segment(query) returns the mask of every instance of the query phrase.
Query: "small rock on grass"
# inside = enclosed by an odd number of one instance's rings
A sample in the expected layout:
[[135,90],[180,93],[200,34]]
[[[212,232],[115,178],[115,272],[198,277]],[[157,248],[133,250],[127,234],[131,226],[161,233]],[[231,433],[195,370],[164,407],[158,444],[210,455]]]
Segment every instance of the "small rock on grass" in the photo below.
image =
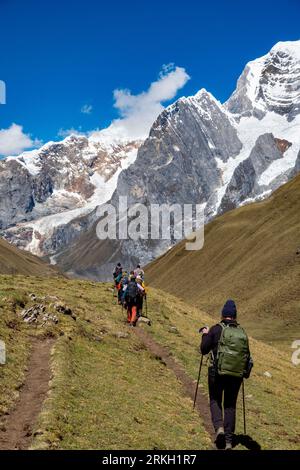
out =
[[99,336],[95,336],[93,337],[94,341],[98,342],[102,342],[103,340],[103,338]]
[[270,372],[266,371],[266,373],[265,371],[263,375],[268,378],[272,378],[272,374]]
[[120,339],[124,338],[122,339],[128,338],[129,334],[125,332],[117,332],[113,335],[117,338]]

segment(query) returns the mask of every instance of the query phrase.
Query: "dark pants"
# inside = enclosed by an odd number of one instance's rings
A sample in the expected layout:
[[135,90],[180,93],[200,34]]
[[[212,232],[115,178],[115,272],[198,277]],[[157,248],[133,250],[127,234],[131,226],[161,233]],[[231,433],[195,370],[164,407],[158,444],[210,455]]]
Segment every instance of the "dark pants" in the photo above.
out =
[[[210,405],[212,420],[216,432],[219,427],[224,427],[226,442],[232,442],[233,435],[235,430],[236,412],[236,404],[239,391],[242,381],[242,379],[229,376],[222,376],[213,373],[215,372],[210,368],[208,378]],[[224,419],[223,417],[222,401],[224,408]]]
[[137,298],[137,310],[138,316],[142,316],[143,308],[143,296],[141,295],[140,294]]

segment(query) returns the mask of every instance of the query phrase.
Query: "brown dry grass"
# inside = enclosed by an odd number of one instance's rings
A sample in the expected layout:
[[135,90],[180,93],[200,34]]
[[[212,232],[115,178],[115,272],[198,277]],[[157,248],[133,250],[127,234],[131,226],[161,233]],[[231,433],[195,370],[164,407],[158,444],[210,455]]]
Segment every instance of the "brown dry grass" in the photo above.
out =
[[0,274],[14,274],[34,276],[50,276],[61,275],[56,269],[37,257],[28,252],[20,250],[13,245],[0,238]]
[[147,277],[151,284],[175,295],[192,305],[197,306],[212,315],[218,313],[227,298],[233,298],[237,302],[240,318],[253,336],[271,343],[285,342],[289,343],[300,337],[300,253],[296,254],[300,248],[300,174],[296,178],[276,191],[268,200],[242,207],[217,218],[206,226],[204,248],[199,251],[186,251],[184,241],[166,254],[150,264],[147,270]]

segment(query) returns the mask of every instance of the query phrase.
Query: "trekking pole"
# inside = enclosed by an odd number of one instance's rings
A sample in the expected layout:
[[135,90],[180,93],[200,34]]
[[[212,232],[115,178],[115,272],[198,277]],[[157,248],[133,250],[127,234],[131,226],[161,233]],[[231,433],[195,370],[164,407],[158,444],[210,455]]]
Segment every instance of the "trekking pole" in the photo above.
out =
[[148,318],[148,314],[147,301],[147,296],[145,296],[145,300],[146,310],[146,318]]
[[195,406],[197,398],[198,391],[200,379],[202,365],[203,359],[203,354],[201,354],[201,358],[200,363],[198,377],[197,384],[195,392],[193,407],[193,411],[195,408]]
[[242,382],[242,393],[243,409],[243,418],[244,432],[244,436],[246,436],[246,421],[245,404],[245,398],[244,383],[244,379]]

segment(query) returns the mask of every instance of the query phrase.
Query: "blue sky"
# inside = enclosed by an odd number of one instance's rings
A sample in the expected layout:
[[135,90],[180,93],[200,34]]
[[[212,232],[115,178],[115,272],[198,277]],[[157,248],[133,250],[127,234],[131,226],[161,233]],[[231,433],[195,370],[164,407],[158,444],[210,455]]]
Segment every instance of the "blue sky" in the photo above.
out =
[[[121,111],[114,106],[113,90],[118,89],[129,89],[134,96],[147,90],[152,82],[156,81],[163,65],[172,63],[184,69],[190,78],[182,88],[178,87],[176,96],[189,95],[204,87],[222,101],[226,100],[235,87],[236,81],[247,61],[263,55],[279,40],[295,40],[300,38],[300,2],[296,0],[274,1],[264,0],[245,2],[238,0],[185,1],[167,0],[136,1],[56,0],[0,0],[0,43],[1,47],[0,64],[0,80],[5,81],[7,89],[6,105],[0,105],[0,133],[15,123],[23,127],[23,133],[42,141],[57,140],[60,129],[80,129],[86,131],[106,127]],[[166,99],[162,105],[167,105],[170,100]],[[31,144],[25,140],[23,147]]]

